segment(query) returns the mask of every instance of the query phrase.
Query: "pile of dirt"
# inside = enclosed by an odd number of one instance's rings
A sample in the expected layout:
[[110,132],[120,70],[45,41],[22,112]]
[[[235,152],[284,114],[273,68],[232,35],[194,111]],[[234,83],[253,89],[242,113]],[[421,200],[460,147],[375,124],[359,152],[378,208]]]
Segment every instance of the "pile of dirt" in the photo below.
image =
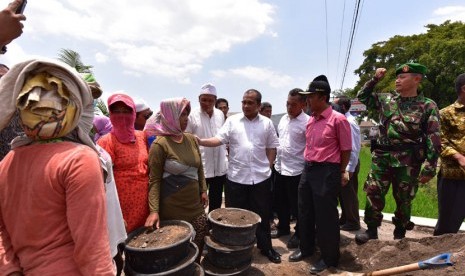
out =
[[243,226],[252,225],[258,223],[260,219],[255,213],[246,210],[235,208],[222,208],[212,211],[210,214],[211,219],[222,224],[234,226]]
[[416,272],[411,272],[407,275],[464,275],[465,267],[465,234],[449,234],[437,237],[426,237],[418,239],[410,238],[406,238],[399,241],[389,240],[371,240],[363,245],[357,245],[353,239],[345,238],[341,238],[341,256],[339,269],[343,271],[358,272],[369,272],[414,263],[426,260],[443,253],[452,253],[452,258],[453,266],[437,269],[429,269]]
[[[357,231],[349,232],[341,231],[341,256],[338,268],[323,271],[320,275],[341,274],[346,271],[355,273],[346,275],[355,275],[415,263],[429,259],[443,253],[453,253],[451,260],[455,262],[453,266],[432,270],[424,270],[405,273],[399,275],[431,276],[446,275],[465,275],[465,233],[449,234],[433,238],[433,228],[416,226],[414,230],[407,232],[407,238],[400,240],[393,240],[393,232],[394,226],[390,223],[384,223],[378,230],[379,240],[371,240],[363,245],[357,245],[354,240],[355,234],[363,232],[367,228]],[[293,251],[286,248],[286,243],[290,236],[285,236],[273,240],[273,246],[282,256],[282,264],[274,264],[261,254],[258,249],[254,248],[252,267],[240,275],[253,276],[274,275],[278,276],[291,275],[309,275],[309,269],[319,258],[318,252],[311,257],[299,262],[289,262],[288,257]]]
[[129,241],[128,246],[135,248],[162,248],[167,246],[172,245],[180,241],[185,239],[190,234],[190,230],[187,226],[175,225],[167,225],[157,229],[153,231],[148,229],[139,234],[135,236]]

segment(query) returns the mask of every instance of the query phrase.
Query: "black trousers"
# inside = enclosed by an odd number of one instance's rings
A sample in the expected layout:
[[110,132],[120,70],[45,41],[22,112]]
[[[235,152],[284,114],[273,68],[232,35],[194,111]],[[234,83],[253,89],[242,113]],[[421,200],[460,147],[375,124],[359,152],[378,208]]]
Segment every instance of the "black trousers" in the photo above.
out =
[[[210,178],[206,178],[206,182],[208,187],[209,207],[209,212],[210,212],[216,209],[221,208],[222,202],[223,188],[226,184],[227,179],[226,175],[222,175],[224,176],[218,176]],[[225,192],[226,194],[226,189]]]
[[300,239],[300,250],[305,254],[310,254],[314,252],[315,248],[315,237],[321,252],[321,256],[327,266],[337,266],[340,256],[339,245],[340,239],[339,220],[339,216],[337,208],[338,200],[341,184],[341,175],[340,164],[332,163],[328,163],[311,166],[307,163],[301,178],[298,189],[299,193],[298,198],[298,215]]
[[261,217],[261,221],[258,226],[256,231],[257,247],[262,250],[268,250],[272,248],[272,245],[270,231],[271,203],[271,182],[269,177],[267,180],[253,185],[241,184],[228,180],[229,202],[229,207],[246,209],[255,212]]
[[444,179],[439,172],[437,184],[438,202],[439,215],[436,226],[435,225],[434,236],[450,233],[457,233],[461,225],[465,218],[465,180]]
[[339,219],[340,224],[348,224],[356,226],[360,226],[359,206],[358,195],[358,187],[359,183],[358,180],[358,176],[360,168],[360,160],[358,163],[352,176],[346,186],[342,187],[340,193],[339,198],[341,209],[342,210],[340,220]]
[[[292,176],[285,176],[276,171],[275,186],[275,194],[277,197],[277,209],[279,222],[278,227],[279,231],[286,232],[290,232],[290,218],[291,214],[298,214],[298,186],[302,175]],[[296,234],[298,238],[298,223],[297,221],[296,230]]]

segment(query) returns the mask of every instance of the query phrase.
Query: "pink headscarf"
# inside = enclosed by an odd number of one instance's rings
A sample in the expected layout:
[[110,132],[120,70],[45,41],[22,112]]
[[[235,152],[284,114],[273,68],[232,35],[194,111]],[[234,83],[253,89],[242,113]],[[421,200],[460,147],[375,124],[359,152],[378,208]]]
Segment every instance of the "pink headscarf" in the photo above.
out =
[[108,133],[112,130],[112,125],[110,120],[108,117],[101,115],[95,115],[93,121],[94,129],[95,127],[96,132],[94,136],[94,141],[96,142],[99,138]]
[[[127,95],[123,94],[112,94],[108,99],[108,105],[110,112],[110,119],[113,126],[111,133],[115,135],[118,141],[122,143],[134,143],[136,139],[135,136],[135,129],[134,125],[136,117],[135,105],[133,99]],[[111,113],[111,105],[117,102],[123,102],[124,104],[132,109],[132,113],[128,114],[116,113]]]
[[155,124],[150,126],[150,132],[157,136],[178,136],[182,135],[183,131],[182,132],[179,119],[182,113],[187,107],[190,111],[190,102],[185,98],[179,98],[175,98],[167,99],[163,100],[160,104],[160,111],[156,115],[155,120]]

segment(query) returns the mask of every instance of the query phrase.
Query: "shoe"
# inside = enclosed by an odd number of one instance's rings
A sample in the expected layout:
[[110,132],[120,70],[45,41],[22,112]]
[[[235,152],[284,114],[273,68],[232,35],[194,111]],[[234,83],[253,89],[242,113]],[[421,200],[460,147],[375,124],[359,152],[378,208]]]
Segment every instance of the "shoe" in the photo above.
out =
[[311,266],[313,267],[310,268],[310,272],[311,274],[315,274],[319,273],[328,268],[328,267],[322,258],[318,262]]
[[281,255],[272,248],[271,249],[265,250],[261,250],[261,254],[267,257],[271,262],[276,263],[281,263]]
[[368,227],[368,228],[364,233],[358,234],[355,235],[355,240],[358,245],[363,244],[367,242],[368,240],[373,239],[378,239],[377,227]]
[[285,236],[290,235],[290,231],[282,231],[278,229],[274,229],[272,230],[271,231],[271,238],[274,239],[278,238],[282,236]]
[[293,234],[287,243],[287,248],[289,249],[293,249],[298,248],[300,244],[300,241],[299,236],[298,238],[296,234]]
[[346,223],[340,226],[340,230],[347,231],[356,231],[361,229],[360,225],[354,225],[352,224]]
[[405,239],[406,229],[402,227],[398,227],[396,226],[393,233],[394,235],[394,240],[403,239],[404,237]]
[[304,253],[299,249],[295,251],[289,256],[289,262],[297,262],[301,261],[305,258],[310,256],[313,254]]

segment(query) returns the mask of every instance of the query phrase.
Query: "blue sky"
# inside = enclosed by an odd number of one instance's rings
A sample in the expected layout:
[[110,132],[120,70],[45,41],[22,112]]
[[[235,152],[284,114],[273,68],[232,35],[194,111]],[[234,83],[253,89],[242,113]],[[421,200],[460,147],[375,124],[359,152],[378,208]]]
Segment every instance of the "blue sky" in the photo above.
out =
[[[342,72],[355,3],[355,0],[327,0],[327,18],[324,0],[165,0],[141,0],[137,1],[121,0],[106,1],[84,0],[75,1],[61,0],[29,0],[25,13],[27,17],[23,35],[8,46],[8,52],[0,57],[0,61],[10,66],[17,62],[36,57],[56,58],[61,48],[71,49],[80,53],[84,63],[92,65],[94,74],[104,89],[104,98],[117,91],[124,91],[131,96],[142,98],[156,111],[162,99],[183,96],[189,99],[194,107],[198,106],[198,93],[203,83],[211,82],[217,87],[218,97],[229,99],[231,112],[240,111],[243,92],[252,87],[263,93],[263,100],[271,102],[275,114],[285,112],[285,104],[289,90],[296,87],[305,89],[310,81],[319,74],[326,74],[333,89],[340,89]],[[465,3],[461,0],[391,0],[364,0],[343,88],[353,87],[358,79],[352,72],[363,62],[363,51],[369,49],[373,43],[386,40],[395,35],[408,35],[425,32],[425,24],[439,24],[449,19],[465,21]],[[4,8],[10,1],[0,0]]]

